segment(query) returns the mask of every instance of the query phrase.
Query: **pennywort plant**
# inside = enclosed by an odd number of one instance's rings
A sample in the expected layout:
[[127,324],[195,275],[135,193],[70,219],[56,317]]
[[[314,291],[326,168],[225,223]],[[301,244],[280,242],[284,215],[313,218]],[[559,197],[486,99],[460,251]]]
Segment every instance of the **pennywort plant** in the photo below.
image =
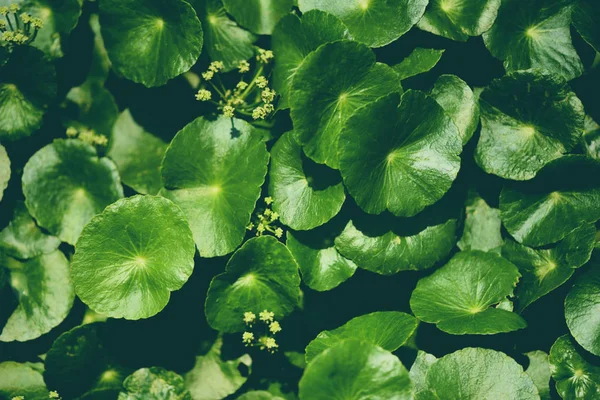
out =
[[600,2],[585,0],[0,0],[0,400],[88,399],[213,400],[373,400],[600,399],[600,278],[598,221],[600,217],[600,110],[596,101],[600,72]]

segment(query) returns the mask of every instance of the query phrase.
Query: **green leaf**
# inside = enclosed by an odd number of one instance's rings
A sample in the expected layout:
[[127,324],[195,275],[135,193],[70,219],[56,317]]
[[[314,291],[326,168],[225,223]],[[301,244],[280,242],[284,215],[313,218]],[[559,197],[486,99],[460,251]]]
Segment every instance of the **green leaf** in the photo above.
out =
[[539,400],[538,391],[531,378],[524,372],[522,367],[514,360],[503,353],[493,350],[478,348],[466,348],[445,356],[441,358],[430,367],[426,377],[426,387],[440,399],[490,400],[501,399]]
[[320,354],[309,363],[299,383],[299,399],[304,400],[329,400],[339,398],[358,400],[378,399],[395,400],[410,400],[413,386],[409,379],[408,372],[397,357],[373,343],[363,342],[353,339],[348,339],[340,342]]
[[597,160],[600,160],[600,125],[595,122],[590,116],[586,116],[585,118],[583,135],[582,140],[584,149],[588,156]]
[[24,167],[22,182],[27,208],[38,224],[65,242],[74,245],[84,226],[95,215],[102,211],[106,206],[124,196],[116,166],[108,158],[99,158],[94,148],[81,140],[71,140],[57,140],[41,149],[32,156]]
[[500,210],[489,206],[484,199],[479,196],[474,190],[471,190],[466,205],[466,213],[463,233],[461,238],[457,244],[461,250],[475,250],[499,252],[500,248],[504,243],[501,232],[501,227]]
[[523,276],[516,290],[516,296],[519,301],[519,312],[538,299],[566,282],[574,274],[574,269],[580,267],[590,259],[595,242],[596,230],[593,225],[589,224],[576,229],[555,245],[540,249],[535,249],[524,246],[508,239],[502,249],[502,256],[515,264]]
[[27,46],[25,47],[18,47],[12,52],[8,61],[4,66],[0,66],[0,140],[12,141],[29,136],[41,127],[43,117],[50,104],[54,102],[57,92],[55,66],[45,59],[42,52],[34,48]]
[[339,229],[328,224],[320,228],[305,232],[297,232],[293,233],[288,230],[286,244],[292,254],[298,263],[302,276],[303,282],[309,287],[314,290],[321,291],[327,291],[333,289],[354,275],[357,267],[353,262],[340,255],[334,245],[335,236],[339,233]]
[[507,72],[537,68],[546,70],[551,74],[569,80],[580,76],[583,72],[583,65],[572,44],[570,31],[572,0],[532,0],[524,3],[520,0],[503,0],[495,23],[490,30],[483,35],[485,44],[494,57],[504,61],[504,66]]
[[[326,164],[333,168],[338,168],[338,142],[344,124],[357,109],[385,95],[402,90],[396,74],[389,66],[376,62],[375,55],[367,46],[346,40],[324,44],[307,56],[297,69],[292,81],[289,100],[296,138],[303,147],[305,154],[316,162]],[[324,64],[329,68],[323,69]]]
[[425,389],[426,379],[426,375],[430,368],[438,359],[434,356],[421,350],[418,350],[416,359],[411,367],[409,372],[409,376],[415,387],[415,394]]
[[598,309],[600,306],[600,266],[596,263],[592,263],[588,271],[584,275],[580,276],[567,296],[565,300],[565,318],[571,334],[578,343],[586,350],[596,355],[600,355],[600,320],[598,317]]
[[588,44],[593,47],[596,52],[600,52],[600,3],[593,0],[581,0],[575,6],[572,13],[572,20],[573,24],[579,33]]
[[13,218],[7,227],[0,232],[0,249],[7,255],[20,259],[27,259],[36,257],[42,254],[51,252],[57,249],[60,244],[60,240],[54,236],[48,235],[41,230],[30,215],[23,202],[18,202],[15,208]]
[[480,97],[482,128],[475,155],[476,161],[484,171],[507,179],[526,180],[533,178],[544,165],[570,151],[578,143],[583,130],[584,114],[583,105],[565,81],[537,71],[521,71],[512,73],[500,79],[493,81],[490,86],[483,91]]
[[128,108],[120,114],[113,127],[109,148],[107,154],[117,165],[123,183],[142,194],[157,194],[163,186],[160,170],[162,160],[168,145],[161,139],[145,131],[133,118]]
[[1,266],[7,268],[10,278],[9,282],[18,301],[18,305],[4,326],[0,338],[4,342],[19,341],[23,342],[37,338],[59,325],[67,316],[73,304],[74,292],[69,276],[69,262],[59,250],[54,251],[26,261],[19,261],[9,256],[0,261]]
[[111,388],[122,389],[122,381],[129,373],[115,362],[113,351],[108,346],[109,333],[105,323],[94,323],[78,326],[64,333],[57,338],[46,355],[45,364],[44,380],[50,388],[59,392],[62,397],[66,399],[76,398],[91,389],[98,388]]
[[265,178],[269,156],[266,147],[259,134],[251,125],[242,120],[221,117],[213,122],[201,117],[190,123],[177,134],[167,149],[162,166],[162,176],[166,190],[160,193],[176,203],[186,214],[201,256],[212,257],[228,254],[241,244]]
[[299,9],[304,13],[312,9],[319,9],[335,15],[347,25],[351,35],[356,41],[364,43],[371,47],[382,47],[394,41],[407,32],[420,20],[429,0],[298,0]]
[[77,294],[81,300],[96,312],[115,318],[137,319],[150,317],[161,311],[169,301],[170,293],[181,288],[193,271],[195,248],[191,233],[184,215],[178,207],[170,201],[161,197],[139,195],[118,201],[108,207],[86,225],[77,243],[71,266],[71,275]]
[[96,134],[104,135],[109,138],[116,120],[119,114],[119,110],[111,93],[95,80],[93,79],[85,82],[80,86],[71,89],[67,95],[67,99],[78,107],[78,114],[75,121],[68,121],[67,124],[81,130],[86,129],[92,130]]
[[581,156],[565,156],[549,164],[539,172],[534,181],[506,184],[500,196],[500,207],[503,224],[510,234],[519,242],[528,246],[540,246],[559,241],[571,232],[583,224],[592,223],[600,219],[600,162]]
[[[396,218],[387,214],[376,216],[357,217],[348,223],[342,233],[335,240],[336,247],[340,253],[357,264],[360,268],[383,275],[392,275],[404,270],[421,270],[429,268],[449,254],[456,242],[457,219],[443,219],[439,213],[439,218],[432,218],[433,212],[425,212],[414,218]],[[437,207],[434,211],[440,211]]]
[[301,18],[294,14],[290,14],[282,18],[273,31],[272,38],[272,48],[275,55],[275,62],[272,79],[273,88],[281,95],[276,106],[281,109],[289,108],[288,100],[290,87],[297,70],[307,55],[317,49],[320,45],[349,37],[346,26],[335,16],[318,10],[312,10],[303,14]]
[[443,49],[437,49],[415,48],[404,60],[392,67],[399,76],[400,80],[402,80],[430,71],[440,60],[445,50]]
[[192,397],[188,391],[182,377],[174,372],[166,370],[160,367],[153,367],[149,368],[143,368],[139,369],[125,379],[122,387],[126,390],[119,392],[118,400],[135,400],[139,399],[156,400],[192,400]]
[[209,400],[222,399],[234,393],[247,381],[248,377],[243,375],[240,371],[239,367],[243,365],[248,369],[248,375],[251,372],[252,360],[247,353],[236,359],[224,361],[221,356],[221,350],[223,343],[222,338],[218,337],[206,355],[196,357],[194,368],[184,375],[186,385],[194,400]]
[[30,366],[29,363],[19,363],[11,361],[0,362],[0,398],[5,399],[12,399],[17,396],[23,396],[28,400],[48,400],[48,392],[41,373]]
[[160,0],[101,0],[100,5],[100,20],[104,41],[114,70],[126,78],[150,87],[164,85],[169,80],[189,70],[196,62],[201,52],[203,43],[203,33],[201,24],[193,8],[184,0],[174,0],[167,2]]
[[11,176],[11,163],[8,155],[5,148],[0,143],[0,201],[3,197],[4,191],[8,186],[9,181]]
[[553,379],[556,383],[556,390],[563,399],[568,400],[592,400],[600,397],[600,368],[587,362],[579,352],[572,338],[568,334],[558,338],[551,348],[549,359]]
[[479,125],[480,115],[480,110],[479,103],[475,95],[469,86],[462,80],[454,75],[441,75],[436,82],[430,94],[451,118],[457,127],[464,146],[468,142]]
[[499,303],[512,294],[520,276],[516,266],[496,254],[474,250],[457,253],[445,266],[437,270],[430,276],[420,279],[411,295],[410,304],[412,311],[418,319],[428,323],[435,323],[440,330],[452,334],[492,334],[512,331],[525,328],[527,323],[517,314],[493,306]]
[[288,132],[281,136],[271,151],[271,158],[269,192],[273,198],[273,210],[279,213],[281,222],[290,227],[297,230],[308,230],[324,224],[336,215],[340,210],[345,200],[345,194],[339,173],[331,174],[327,167],[310,165],[310,160],[303,159],[302,149],[295,139],[292,132]]
[[283,398],[276,396],[272,395],[270,392],[266,391],[252,391],[244,394],[238,397],[237,400],[284,400]]
[[291,11],[293,4],[293,0],[223,0],[223,3],[228,13],[232,15],[238,23],[256,34],[265,35],[270,35],[279,20]]
[[466,41],[471,36],[478,36],[487,31],[491,28],[495,21],[501,4],[501,0],[470,0],[464,1],[458,0],[430,0],[426,11],[423,17],[419,22],[417,26],[421,29],[443,37],[458,41]]
[[542,351],[536,350],[524,354],[529,358],[529,366],[525,372],[530,376],[538,390],[541,400],[551,400],[550,385],[550,381],[552,374],[548,358],[548,354]]
[[98,14],[92,14],[89,21],[90,27],[94,35],[94,46],[92,56],[92,60],[89,72],[87,77],[87,81],[96,83],[102,85],[104,84],[110,72],[111,64],[106,50],[101,32],[101,28]]
[[322,331],[314,340],[310,342],[306,348],[306,362],[309,363],[320,354],[325,351],[348,339],[354,339],[376,345],[390,352],[394,351],[406,343],[418,326],[418,322],[413,316],[400,312],[391,311],[387,312],[376,312],[356,317],[352,319],[345,324],[331,331]]
[[224,71],[229,71],[237,68],[240,61],[251,59],[254,55],[254,50],[253,43],[256,39],[255,35],[239,26],[236,22],[230,19],[221,0],[196,0],[190,4],[199,3],[195,7],[201,20],[204,31],[204,48],[208,53],[211,60],[224,62]]
[[410,90],[401,97],[396,93],[382,98],[358,110],[346,123],[340,137],[339,147],[340,169],[346,187],[359,206],[367,213],[376,214],[388,210],[397,216],[407,217],[414,216],[425,208],[441,199],[451,186],[460,167],[461,140],[456,126],[435,100],[421,92]]
[[63,57],[63,47],[69,35],[77,24],[82,11],[82,4],[77,0],[0,0],[0,5],[8,5],[12,3],[21,3],[22,7],[20,12],[26,12],[35,17],[39,17],[43,21],[43,26],[39,31],[32,45],[40,49],[52,59]]
[[205,311],[208,322],[212,328],[224,332],[239,332],[244,330],[243,312],[253,312],[257,314],[264,310],[273,312],[277,320],[291,313],[299,304],[299,290],[300,280],[297,264],[287,247],[279,242],[273,236],[261,236],[249,240],[231,256],[227,264],[225,272],[213,278],[206,298]]

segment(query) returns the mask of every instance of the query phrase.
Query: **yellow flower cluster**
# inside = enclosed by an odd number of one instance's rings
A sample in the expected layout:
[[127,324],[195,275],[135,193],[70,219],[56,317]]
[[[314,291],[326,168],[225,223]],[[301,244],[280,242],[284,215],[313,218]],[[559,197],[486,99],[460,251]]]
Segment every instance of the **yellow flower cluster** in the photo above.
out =
[[72,126],[67,128],[66,135],[70,138],[77,138],[91,145],[105,147],[108,143],[108,139],[105,135],[97,134],[93,130],[89,129],[83,129],[79,130]]
[[278,238],[282,238],[284,232],[281,227],[274,227],[273,225],[279,218],[279,214],[268,207],[273,203],[273,199],[269,196],[264,199],[265,203],[267,206],[263,212],[256,214],[257,218],[256,224],[252,222],[247,226],[247,230],[251,231],[256,228],[256,236],[262,236],[265,232],[269,232]]
[[0,21],[0,39],[9,46],[30,44],[36,38],[38,31],[42,28],[43,24],[42,20],[27,13],[16,14],[20,11],[20,7],[16,4],[12,4],[9,6],[4,6],[0,7],[0,15],[4,16],[5,20]]
[[[280,323],[274,320],[275,315],[272,311],[264,310],[259,313],[259,320],[263,322],[267,330],[256,340],[255,334],[253,332],[245,331],[242,335],[242,342],[247,346],[251,346],[258,347],[262,350],[266,350],[272,353],[276,351],[279,346],[273,336],[282,330]],[[256,316],[253,312],[249,311],[244,313],[243,320],[248,327],[252,328],[252,324],[256,320]]]

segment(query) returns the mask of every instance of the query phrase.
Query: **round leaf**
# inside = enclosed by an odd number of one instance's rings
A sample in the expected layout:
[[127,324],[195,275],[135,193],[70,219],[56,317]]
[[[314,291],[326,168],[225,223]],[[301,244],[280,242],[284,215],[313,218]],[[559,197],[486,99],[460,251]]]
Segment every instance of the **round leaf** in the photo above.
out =
[[86,225],[77,243],[71,266],[71,275],[77,294],[83,302],[96,312],[115,318],[137,319],[150,317],[161,311],[169,301],[170,293],[181,288],[193,271],[195,248],[191,233],[184,215],[171,201],[161,197],[139,196],[123,199],[109,206]]
[[600,397],[600,368],[587,362],[578,351],[574,342],[569,335],[565,335],[558,338],[551,349],[549,359],[553,378],[556,383],[556,390],[561,397],[566,400],[592,400]]
[[600,219],[600,162],[581,156],[567,156],[559,159],[549,164],[539,172],[535,179],[529,182],[513,183],[504,187],[500,196],[500,207],[503,224],[510,234],[519,242],[528,246],[540,246],[559,241],[571,232],[583,224],[592,223]]
[[160,171],[161,163],[168,145],[157,137],[147,132],[135,122],[128,109],[120,114],[113,127],[109,150],[107,154],[117,165],[123,183],[142,194],[157,194],[163,186]]
[[91,130],[96,134],[100,134],[109,138],[118,115],[119,110],[111,93],[95,80],[89,80],[80,86],[71,89],[67,95],[67,99],[78,107],[78,114],[75,121],[68,121],[67,125],[72,126],[80,130]]
[[191,394],[194,399],[222,399],[234,393],[247,381],[248,377],[241,374],[241,369],[245,366],[248,370],[249,375],[251,371],[252,360],[247,353],[237,359],[224,361],[221,356],[221,350],[223,343],[222,337],[218,337],[209,351],[205,355],[196,357],[196,361],[194,367],[184,375],[186,385]]
[[99,158],[93,147],[79,140],[56,140],[51,144],[47,145],[34,154],[24,167],[22,182],[27,208],[38,224],[63,241],[71,244],[75,243],[83,228],[93,216],[102,211],[106,206],[124,196],[116,167],[108,158]]
[[167,2],[160,0],[101,0],[100,5],[100,21],[106,48],[114,69],[126,78],[150,87],[164,85],[169,80],[189,70],[196,62],[201,52],[203,43],[203,33],[201,24],[193,8],[184,0],[174,0]]
[[8,269],[10,277],[10,284],[18,300],[18,306],[9,318],[0,335],[0,341],[8,342],[13,341],[28,341],[39,337],[60,324],[67,316],[72,306],[74,298],[74,292],[69,276],[69,263],[61,251],[56,251],[22,262],[7,256],[2,264]]
[[212,281],[206,298],[205,311],[207,320],[211,327],[223,332],[238,332],[244,330],[243,312],[253,312],[257,314],[263,310],[267,310],[274,313],[276,319],[283,317],[291,313],[299,303],[299,290],[300,280],[297,264],[287,247],[279,242],[273,236],[261,236],[249,240],[233,254],[227,264],[225,273],[216,276]]
[[583,140],[584,148],[588,156],[597,160],[600,160],[600,125],[595,122],[590,116],[586,116],[584,124]]
[[504,245],[502,249],[502,256],[515,264],[519,269],[523,277],[517,287],[516,294],[519,301],[519,312],[533,302],[566,282],[574,274],[574,269],[580,267],[590,259],[595,242],[596,230],[593,225],[584,225],[566,236],[563,240],[549,248],[533,249],[509,240]]
[[529,375],[536,386],[540,395],[541,400],[551,400],[550,385],[550,381],[552,373],[548,359],[548,354],[542,351],[537,350],[525,353],[529,360],[529,366],[525,372]]
[[357,267],[353,262],[340,255],[334,246],[333,240],[335,237],[329,224],[318,229],[305,232],[287,233],[287,246],[299,265],[303,282],[309,287],[314,290],[321,291],[328,291],[338,286],[354,275]]
[[22,1],[6,0],[0,0],[0,5],[22,2],[22,7],[21,12],[26,12],[42,20],[43,25],[32,44],[44,52],[51,58],[58,58],[63,56],[63,46],[68,36],[77,24],[82,11],[82,3],[78,0],[26,0]]
[[57,249],[60,244],[60,239],[46,234],[38,227],[22,202],[18,202],[15,208],[13,218],[7,227],[0,232],[0,249],[8,255],[20,259],[29,259]]
[[311,229],[324,224],[332,218],[340,211],[345,199],[344,189],[339,174],[330,174],[326,166],[312,166],[314,171],[310,171],[310,161],[303,159],[302,148],[298,145],[291,132],[286,132],[271,149],[271,158],[269,192],[273,198],[273,210],[278,212],[282,223],[296,230],[304,230]]
[[416,358],[411,367],[409,372],[409,376],[415,387],[415,394],[426,389],[426,375],[429,369],[438,359],[434,356],[421,350],[418,350]]
[[293,0],[223,0],[223,3],[228,13],[234,17],[239,24],[247,28],[254,33],[264,35],[268,35],[272,33],[275,26],[282,17],[290,12],[293,5]]
[[475,158],[480,167],[486,172],[508,179],[519,180],[527,180],[533,178],[544,165],[570,151],[578,142],[583,130],[584,112],[582,103],[563,80],[535,71],[525,71],[512,73],[498,80],[493,81],[491,85],[483,91],[480,97],[482,126],[480,139],[477,145]]
[[429,0],[298,0],[299,9],[304,13],[312,9],[319,9],[335,15],[345,23],[354,39],[371,47],[382,47],[394,41],[407,32],[420,20]]
[[476,192],[471,191],[467,200],[463,234],[457,245],[462,250],[472,250],[491,251],[498,252],[503,243],[501,228],[500,210],[490,207],[483,198],[481,198]]
[[187,390],[183,378],[175,372],[168,371],[159,367],[153,367],[149,368],[142,368],[136,371],[125,379],[123,383],[124,392],[119,392],[118,400],[135,400],[139,399],[158,400],[192,400],[192,397]]
[[244,394],[238,397],[237,400],[285,400],[282,398],[274,395],[267,391],[252,391]]
[[600,52],[600,3],[593,0],[583,0],[578,2],[573,10],[572,19],[573,24],[585,41],[593,47],[596,52]]
[[11,174],[11,163],[5,148],[0,143],[0,201],[3,197],[4,191],[8,186]]
[[335,16],[318,10],[312,10],[303,14],[301,18],[294,14],[290,14],[282,18],[273,31],[272,40],[272,49],[276,56],[272,79],[274,88],[280,96],[277,105],[280,109],[289,107],[288,100],[291,83],[299,66],[309,53],[317,49],[320,45],[349,37],[346,26]]
[[492,27],[497,16],[501,4],[501,0],[470,0],[466,1],[448,0],[430,0],[427,10],[417,26],[421,29],[453,40],[462,41],[466,41],[471,36],[478,36],[487,31]]
[[249,124],[242,120],[221,117],[215,121],[199,118],[190,123],[177,134],[166,151],[162,166],[162,176],[166,190],[160,193],[179,205],[186,215],[201,256],[206,257],[220,256],[230,253],[242,242],[253,210],[260,195],[260,190],[266,175],[269,155],[259,133]]
[[[358,108],[390,93],[402,91],[397,76],[389,66],[376,62],[374,53],[367,46],[351,41],[343,40],[337,42],[324,44],[308,55],[297,69],[292,81],[289,100],[295,135],[307,156],[319,163],[323,163],[333,168],[338,168],[338,143],[343,124]],[[323,69],[324,64],[329,67]]]
[[462,80],[456,76],[452,75],[442,75],[437,80],[430,94],[451,118],[457,127],[464,146],[468,142],[479,125],[480,115],[479,102],[470,87]]
[[403,95],[393,94],[378,100],[358,110],[346,123],[340,138],[339,152],[340,156],[340,170],[346,187],[359,206],[368,213],[375,214],[388,210],[397,216],[408,217],[414,215],[441,199],[451,186],[458,173],[460,166],[461,141],[456,126],[435,100],[421,92],[410,90]]
[[429,71],[439,62],[445,50],[419,48],[415,48],[403,61],[393,67],[394,71],[399,75],[400,81]]
[[426,387],[440,399],[489,400],[504,399],[539,400],[538,391],[531,378],[525,373],[520,365],[506,354],[493,350],[478,348],[465,348],[443,357],[437,361],[430,367],[426,377]]
[[323,352],[308,365],[299,384],[299,400],[329,400],[339,398],[342,393],[344,399],[353,400],[383,399],[390,400],[406,400],[411,399],[412,386],[407,371],[398,358],[387,351],[374,344],[351,339],[343,341]]
[[494,56],[504,62],[504,66],[507,72],[533,68],[546,69],[550,74],[570,80],[579,76],[583,73],[583,65],[572,44],[570,30],[572,0],[533,0],[525,2],[518,0],[503,0],[495,22],[491,29],[483,35],[485,45]]
[[12,361],[0,362],[0,398],[5,399],[12,399],[18,396],[22,396],[28,400],[47,400],[49,393],[43,379],[42,374],[27,363],[19,363]]
[[50,104],[55,100],[57,91],[56,80],[56,72],[53,64],[46,60],[42,52],[32,47],[18,47],[12,52],[8,61],[4,66],[0,66],[0,140],[15,140],[29,136],[40,128],[43,117]]
[[413,334],[418,326],[418,322],[413,316],[400,312],[391,311],[389,312],[376,312],[353,318],[345,324],[333,330],[320,332],[314,340],[310,342],[306,348],[306,362],[309,363],[321,353],[347,339],[354,339],[373,344],[391,352],[396,350],[403,345]]
[[336,247],[340,253],[356,263],[360,268],[384,275],[392,275],[404,270],[421,270],[429,268],[449,254],[456,242],[457,220],[453,219],[437,222],[423,221],[419,219],[406,219],[394,218],[388,215],[370,218],[363,221],[356,219],[348,223],[342,233],[335,240]]
[[589,271],[578,279],[573,287],[565,299],[565,318],[571,334],[580,345],[588,351],[596,355],[600,355],[600,319],[598,315],[598,310],[600,307],[600,266],[593,262]]
[[492,334],[517,330],[527,327],[525,321],[515,313],[491,306],[499,303],[512,294],[520,276],[516,266],[496,254],[473,250],[458,253],[443,267],[437,270],[430,276],[420,279],[411,295],[410,306],[416,317],[424,322],[435,323],[440,330],[452,334]]
[[253,57],[255,52],[253,44],[257,37],[252,33],[238,26],[236,22],[230,19],[221,0],[197,0],[196,3],[200,3],[196,8],[200,17],[204,31],[204,48],[208,53],[211,60],[223,62],[224,66],[223,71],[229,71],[236,68],[241,60],[247,60]]

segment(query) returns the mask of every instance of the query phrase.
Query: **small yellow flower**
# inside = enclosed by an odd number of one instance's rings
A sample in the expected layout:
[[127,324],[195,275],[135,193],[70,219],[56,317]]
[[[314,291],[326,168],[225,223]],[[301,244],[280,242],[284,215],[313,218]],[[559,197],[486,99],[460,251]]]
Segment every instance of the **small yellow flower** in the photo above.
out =
[[266,322],[272,322],[274,318],[274,313],[266,310],[265,310],[261,312],[260,311],[259,316],[260,320]]
[[60,396],[57,391],[50,391],[49,394],[49,398],[56,399],[60,399]]
[[214,72],[210,70],[207,71],[202,73],[202,77],[207,81],[210,81],[214,76]]
[[2,33],[2,40],[6,41],[7,42],[12,42],[14,38],[14,33],[10,31],[6,31]]
[[254,223],[250,222],[246,228],[247,230],[251,231],[255,227]]
[[230,118],[234,116],[235,109],[231,106],[229,105],[227,105],[223,107],[223,115],[226,117]]
[[264,76],[260,76],[256,78],[256,84],[260,89],[264,88],[268,85],[268,81]]
[[232,99],[231,102],[234,105],[242,105],[246,102],[243,99],[236,97]]
[[242,339],[243,343],[248,344],[246,345],[251,344],[254,339],[254,334],[251,332],[244,332],[242,336]]
[[283,236],[283,232],[282,228],[276,228],[275,232],[274,233],[277,238],[281,238]]
[[273,105],[269,103],[264,105],[263,108],[267,114],[272,112],[274,111],[274,107]]
[[274,58],[274,54],[271,50],[267,50],[260,48],[258,48],[258,53],[259,53],[256,58],[259,62],[263,63],[267,63],[272,59]]
[[270,337],[269,337],[264,341],[264,345],[267,349],[272,350],[273,350],[279,347],[278,346],[275,339]]
[[265,204],[269,205],[273,203],[273,198],[270,196],[267,197],[266,196],[264,200]]
[[20,32],[16,32],[13,37],[13,41],[19,44],[23,44],[27,42],[29,38],[29,37]]
[[213,71],[211,72],[217,73],[221,70],[224,69],[224,65],[223,62],[219,61],[213,61],[209,66],[209,71]]
[[18,12],[20,10],[20,6],[17,4],[13,4],[9,5],[9,10],[14,13]]
[[25,397],[23,396],[15,396],[10,400],[25,400]]
[[257,234],[259,235],[263,233],[265,231],[265,227],[263,223],[259,223],[257,227]]
[[263,102],[267,103],[271,103],[274,100],[276,93],[275,91],[268,88],[266,88],[262,91],[261,95]]
[[108,140],[106,136],[102,135],[95,135],[92,140],[93,144],[97,145],[98,146],[105,146],[108,144]]
[[21,20],[26,24],[31,22],[32,18],[32,16],[30,14],[26,13],[22,13],[20,16]]
[[238,67],[239,73],[242,73],[249,72],[250,68],[250,64],[245,60],[243,60],[239,62]]
[[5,29],[7,25],[5,21],[4,20],[0,20],[0,29]]
[[212,97],[212,93],[208,90],[204,89],[200,89],[195,96],[196,100],[201,101],[206,101],[211,100]]
[[266,210],[265,208],[264,215],[266,216],[270,216],[272,214],[272,210],[267,208]]
[[67,128],[66,133],[67,136],[73,138],[77,136],[78,135],[78,131],[75,127],[71,126]]
[[31,21],[31,25],[36,29],[41,29],[43,26],[43,21],[39,18],[32,18]]
[[269,329],[271,333],[275,334],[281,331],[282,329],[279,323],[280,322],[274,321],[269,325]]
[[1,6],[0,9],[0,15],[5,16],[9,13],[9,8],[5,6]]
[[244,317],[243,319],[246,324],[251,324],[255,321],[256,317],[256,316],[254,313],[250,312],[246,312],[244,313]]
[[279,217],[279,214],[277,212],[273,212],[271,215],[271,222],[272,222],[276,221]]
[[266,117],[267,114],[264,108],[259,106],[254,109],[252,113],[252,116],[254,120],[267,118]]
[[249,84],[243,81],[241,81],[236,85],[236,89],[241,90],[243,90],[247,88],[248,85]]

